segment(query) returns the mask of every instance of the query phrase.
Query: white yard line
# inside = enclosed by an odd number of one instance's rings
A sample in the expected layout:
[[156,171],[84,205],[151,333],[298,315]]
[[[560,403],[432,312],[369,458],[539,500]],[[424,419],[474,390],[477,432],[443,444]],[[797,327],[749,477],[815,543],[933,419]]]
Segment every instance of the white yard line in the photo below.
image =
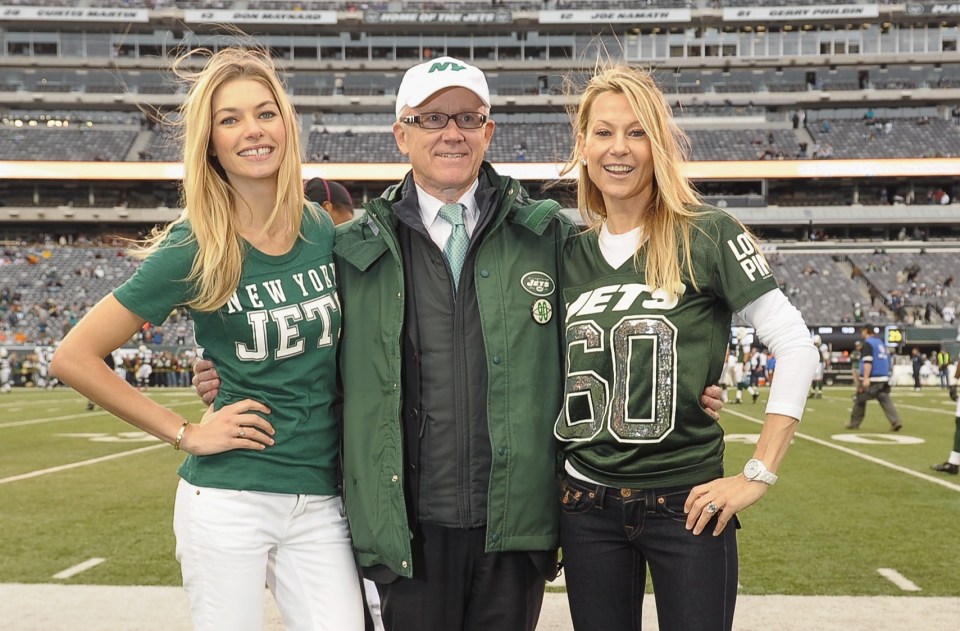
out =
[[[904,402],[902,399],[895,402],[897,408],[909,409],[924,412],[931,412],[944,415],[955,416],[955,411],[953,407],[955,404],[951,401],[944,401],[943,404],[951,406],[951,408],[947,410],[934,407],[915,405]],[[840,401],[845,401],[852,404],[851,397],[846,397],[826,396],[823,400]]]
[[88,417],[97,414],[94,412],[89,412],[82,414],[73,414],[64,416],[39,418],[0,424],[0,429],[33,425],[67,420],[71,420]]
[[877,572],[882,576],[887,579],[903,591],[907,591],[914,592],[921,591],[921,588],[894,569],[890,568],[878,568]]
[[64,397],[55,397],[31,400],[27,400],[20,398],[13,401],[6,400],[0,394],[0,411],[4,411],[12,409],[32,409],[36,410],[37,408],[55,406],[61,407],[65,406],[84,405],[87,400],[78,396]]
[[[84,418],[106,413],[109,414],[102,410],[99,410],[82,413],[55,417],[45,417],[39,418],[0,424],[0,429],[33,425],[54,422]],[[196,401],[163,404],[167,407],[176,407],[200,404],[199,399],[194,400]]]
[[[794,436],[844,453],[893,470],[902,473],[939,485],[956,492],[960,492],[960,485],[949,482],[940,478],[925,474],[867,454],[862,453],[835,443],[798,432]],[[730,414],[762,426],[764,421],[739,412],[725,409],[724,414]]]
[[55,574],[52,578],[62,580],[67,579],[92,568],[104,562],[107,559],[95,557]]
[[[951,416],[955,416],[955,409],[946,410],[937,408],[933,408],[924,406],[912,405],[898,401],[895,405],[899,408],[907,409],[924,412],[931,412],[935,414]],[[949,402],[951,406],[956,405],[952,402]]]
[[132,455],[138,454],[168,446],[167,442],[157,445],[153,445],[132,450],[113,454],[92,459],[30,472],[4,478],[0,478],[0,484],[4,484],[33,478],[48,474],[55,473],[76,468],[100,463]]

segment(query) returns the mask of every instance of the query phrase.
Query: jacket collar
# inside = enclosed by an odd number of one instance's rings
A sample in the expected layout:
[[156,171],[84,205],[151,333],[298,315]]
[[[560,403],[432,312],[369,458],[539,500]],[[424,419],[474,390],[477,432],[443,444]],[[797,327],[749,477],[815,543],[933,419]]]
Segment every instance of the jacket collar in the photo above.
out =
[[[412,172],[408,172],[402,181],[387,188],[382,196],[364,204],[365,211],[371,216],[364,216],[337,228],[337,237],[334,249],[336,254],[360,269],[365,270],[388,249],[396,251],[395,256],[399,257],[396,233],[399,216],[411,216],[420,224],[416,187],[413,181]],[[510,177],[498,174],[489,162],[484,161],[481,166],[476,198],[482,217],[492,214],[491,222],[487,229],[493,231],[502,221],[517,225],[541,236],[560,211],[560,204],[552,200],[531,200],[518,181]],[[384,235],[381,226],[390,234]]]

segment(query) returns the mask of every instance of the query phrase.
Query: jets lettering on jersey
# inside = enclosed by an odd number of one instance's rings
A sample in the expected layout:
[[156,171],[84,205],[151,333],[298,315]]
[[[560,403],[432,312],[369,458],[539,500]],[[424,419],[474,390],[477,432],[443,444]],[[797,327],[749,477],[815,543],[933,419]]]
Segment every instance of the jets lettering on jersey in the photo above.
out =
[[299,295],[291,296],[290,301],[300,298],[309,298],[299,302],[289,302],[282,279],[273,279],[243,286],[232,295],[226,306],[228,314],[242,313],[245,309],[240,298],[241,293],[246,296],[252,309],[246,311],[246,317],[252,333],[252,344],[236,342],[237,358],[244,361],[262,361],[268,358],[268,323],[273,322],[277,328],[278,336],[277,347],[274,351],[274,359],[282,359],[298,355],[305,350],[305,339],[300,333],[298,322],[320,320],[322,332],[317,341],[317,347],[330,346],[334,340],[331,322],[331,314],[339,311],[340,307],[335,288],[335,272],[333,262],[305,272],[300,272],[290,275]]
[[771,275],[770,269],[762,254],[757,251],[755,243],[747,234],[741,233],[736,238],[727,241],[727,245],[731,250],[746,275],[752,281],[756,281],[758,273],[760,278],[765,278]]
[[[609,309],[615,312],[629,310],[634,303],[642,296],[646,296],[641,303],[642,309],[653,310],[669,310],[675,308],[678,302],[677,296],[660,288],[654,288],[648,285],[639,283],[630,283],[605,286],[582,294],[569,305],[567,311],[567,322],[573,317],[591,315],[601,313]],[[685,291],[684,285],[681,291]]]

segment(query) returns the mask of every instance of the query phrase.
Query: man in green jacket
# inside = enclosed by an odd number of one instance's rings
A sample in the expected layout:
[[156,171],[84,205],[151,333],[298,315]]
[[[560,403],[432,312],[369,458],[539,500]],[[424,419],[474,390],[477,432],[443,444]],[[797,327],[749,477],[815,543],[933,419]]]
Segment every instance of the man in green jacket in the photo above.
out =
[[410,68],[398,89],[394,134],[401,152],[410,157],[413,171],[381,197],[365,204],[366,216],[339,229],[336,250],[344,322],[340,371],[344,396],[344,497],[359,562],[381,590],[384,624],[388,630],[453,631],[460,629],[533,630],[538,619],[546,580],[556,576],[557,529],[556,462],[551,428],[560,407],[563,359],[557,320],[560,309],[556,280],[562,241],[574,228],[554,201],[531,201],[517,181],[501,176],[483,159],[493,133],[489,93],[483,72],[459,60],[444,57]]

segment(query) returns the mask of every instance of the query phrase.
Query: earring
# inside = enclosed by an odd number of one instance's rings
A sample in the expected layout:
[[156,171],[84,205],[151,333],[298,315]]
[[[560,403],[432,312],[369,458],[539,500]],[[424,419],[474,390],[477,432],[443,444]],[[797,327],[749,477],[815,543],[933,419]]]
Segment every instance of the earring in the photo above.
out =
[[580,162],[581,166],[587,166],[587,161],[585,158],[581,158]]

